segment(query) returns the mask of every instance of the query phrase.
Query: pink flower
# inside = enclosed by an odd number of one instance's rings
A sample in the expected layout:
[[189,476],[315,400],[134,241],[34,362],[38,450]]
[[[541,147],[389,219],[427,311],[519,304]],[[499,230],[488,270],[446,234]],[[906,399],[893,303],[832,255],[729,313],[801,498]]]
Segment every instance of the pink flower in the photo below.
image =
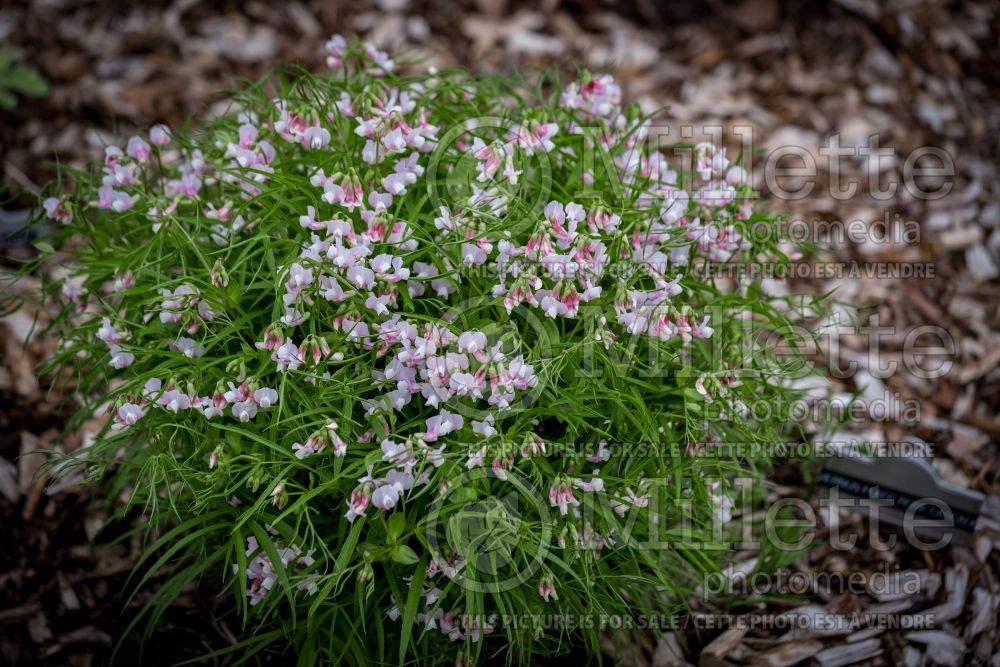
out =
[[510,145],[498,141],[487,145],[477,136],[473,142],[472,155],[478,162],[477,168],[479,172],[476,180],[483,182],[491,180],[502,165],[506,162],[510,167],[511,155],[512,151]]
[[463,265],[474,266],[485,264],[488,258],[487,252],[477,244],[473,243],[463,243],[461,249]]
[[713,175],[723,175],[730,164],[725,155],[727,149],[715,147],[712,143],[703,142],[698,144],[694,148],[694,153],[696,162],[695,169],[703,180],[710,180]]
[[445,410],[441,410],[439,414],[425,420],[427,430],[423,435],[424,440],[430,442],[437,440],[437,438],[462,428],[464,424],[464,420],[462,416],[451,413]]
[[260,408],[267,409],[278,403],[279,397],[277,391],[269,388],[260,388],[254,391],[253,396],[254,400]]
[[150,135],[150,140],[154,145],[161,146],[169,145],[171,141],[171,134],[169,129],[166,125],[158,124],[151,127],[149,135]]
[[346,275],[348,281],[359,289],[367,289],[374,286],[375,274],[371,269],[363,266],[352,266],[347,270]]
[[222,393],[217,393],[210,397],[203,397],[198,400],[196,406],[203,414],[206,418],[210,419],[224,415],[224,408],[229,404]]
[[476,467],[480,467],[484,464],[484,460],[486,449],[485,448],[472,452],[468,455],[466,466],[470,470]]
[[702,320],[700,324],[695,324],[692,328],[692,336],[699,338],[710,338],[714,332],[714,329],[708,325],[709,318],[711,317],[706,315]]
[[320,276],[319,284],[323,298],[332,302],[342,302],[348,297],[335,277],[325,276]]
[[524,363],[523,355],[519,355],[510,362],[508,369],[508,373],[509,381],[516,390],[523,391],[536,386],[538,381],[534,374],[532,365]]
[[397,443],[389,439],[384,439],[380,446],[383,456],[383,461],[399,465],[405,465],[413,460],[410,446],[405,443]]
[[386,213],[393,203],[393,198],[392,194],[388,193],[371,192],[369,195],[368,200],[369,205],[375,213]]
[[409,269],[402,266],[403,262],[403,257],[386,254],[381,254],[368,261],[378,278],[390,283],[396,283],[409,278],[410,273]]
[[298,263],[293,263],[290,271],[288,280],[286,284],[286,289],[290,292],[298,292],[312,284],[313,280],[313,275],[312,271],[303,267]]
[[481,435],[486,438],[491,437],[497,433],[494,423],[494,416],[491,414],[481,421],[472,421],[472,428],[474,432]]
[[116,212],[122,212],[130,209],[133,205],[133,201],[130,195],[124,192],[117,191],[108,185],[104,185],[98,191],[98,207],[104,209],[110,209]]
[[611,455],[610,451],[607,448],[607,441],[602,439],[598,444],[598,448],[596,452],[587,455],[587,460],[592,463],[600,463],[609,460]]
[[739,166],[733,166],[726,172],[725,179],[727,183],[733,186],[739,186],[749,182],[749,176],[745,169]]
[[482,375],[460,372],[450,376],[448,384],[450,390],[459,396],[471,396],[478,399],[483,397],[482,391],[485,387],[485,383]]
[[129,156],[141,163],[145,163],[150,154],[150,147],[140,136],[133,136],[128,141],[126,150]]
[[396,487],[401,493],[411,488],[415,484],[415,479],[413,475],[406,471],[394,470],[387,473],[385,480],[386,484]]
[[364,194],[360,181],[355,177],[345,177],[340,185],[330,182],[324,186],[325,192],[322,198],[330,204],[339,204],[349,209],[359,208],[362,204],[364,199]]
[[337,69],[343,66],[343,56],[347,47],[347,43],[344,37],[340,35],[334,35],[326,42],[325,47],[327,53],[326,62],[327,66],[332,69]]
[[508,479],[507,470],[510,468],[514,461],[514,456],[507,456],[505,457],[495,457],[491,463],[491,469],[494,475],[499,479],[505,481]]
[[549,493],[550,504],[555,507],[558,507],[561,515],[566,516],[569,506],[579,506],[580,502],[573,494],[572,486],[564,481],[553,484],[550,488]]
[[233,404],[232,409],[232,415],[241,422],[246,423],[253,419],[257,413],[257,404],[252,401],[244,401]]
[[136,360],[133,354],[124,351],[117,345],[110,345],[109,350],[111,357],[109,364],[116,369],[123,369],[131,365]]
[[350,499],[348,502],[348,511],[345,515],[349,522],[353,522],[358,516],[365,516],[365,512],[371,500],[370,488],[367,484],[363,484],[352,491]]
[[396,195],[405,194],[407,187],[407,180],[406,175],[400,174],[391,174],[383,179],[382,183],[387,192],[392,195]]
[[144,416],[145,412],[139,405],[132,403],[125,403],[116,411],[114,423],[112,425],[112,430],[122,430],[134,424]]
[[573,485],[585,492],[601,492],[604,488],[604,480],[598,476],[599,471],[594,469],[592,478],[588,479],[577,478],[573,480]]
[[162,394],[156,402],[169,411],[176,413],[190,408],[192,404],[190,397],[176,389],[170,389]]
[[619,113],[621,98],[621,90],[610,75],[603,75],[592,79],[583,85],[574,82],[569,85],[562,95],[562,102],[564,106],[573,109],[579,109],[592,116],[609,119]]
[[301,352],[295,345],[292,339],[290,338],[276,348],[272,354],[272,360],[276,362],[278,371],[282,372],[289,369],[296,370],[305,362]]
[[157,378],[150,378],[144,385],[143,394],[143,398],[149,401],[152,401],[159,396],[162,386],[162,381]]
[[303,145],[308,148],[317,149],[325,147],[329,145],[331,138],[330,132],[324,128],[316,126],[311,126],[305,132],[303,138]]
[[275,350],[283,344],[285,338],[279,332],[274,330],[271,326],[266,327],[263,335],[264,339],[263,341],[255,343],[256,349],[267,350]]
[[385,315],[389,313],[387,306],[392,302],[392,296],[387,294],[381,296],[369,295],[365,302],[365,307],[373,311],[379,315]]
[[538,590],[539,594],[545,602],[549,602],[551,600],[558,600],[558,597],[554,583],[551,577],[547,576],[539,583]]
[[399,500],[400,496],[400,490],[394,485],[388,484],[379,487],[373,492],[371,500],[375,506],[383,510],[388,510],[395,506]]
[[529,154],[533,154],[535,150],[540,149],[545,152],[550,152],[556,146],[550,139],[558,133],[558,125],[554,123],[543,123],[531,122],[526,126],[520,127],[514,136],[518,144]]
[[72,213],[65,205],[62,199],[51,197],[43,200],[43,207],[48,218],[54,221],[69,225],[73,218]]
[[325,434],[314,434],[309,437],[304,445],[299,443],[293,443],[292,448],[295,453],[296,458],[301,460],[308,456],[312,455],[326,449],[329,440]]
[[250,394],[248,384],[247,382],[242,382],[239,386],[235,386],[233,382],[228,383],[230,389],[223,394],[224,400],[230,403],[244,402],[250,400]]
[[523,458],[529,458],[537,456],[544,456],[546,452],[546,445],[544,440],[536,434],[531,433],[527,433],[524,438],[521,448],[520,453]]
[[111,323],[110,318],[103,317],[101,326],[96,333],[96,337],[107,345],[119,345],[127,336],[116,329]]
[[170,348],[180,352],[189,358],[197,358],[202,356],[204,352],[203,346],[193,339],[186,337],[181,337],[176,341],[170,343]]

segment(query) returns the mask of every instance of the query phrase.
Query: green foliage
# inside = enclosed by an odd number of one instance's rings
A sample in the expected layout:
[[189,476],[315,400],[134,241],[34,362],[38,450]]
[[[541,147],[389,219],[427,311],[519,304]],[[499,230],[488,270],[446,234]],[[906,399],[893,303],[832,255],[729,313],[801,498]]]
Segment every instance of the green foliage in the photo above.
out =
[[20,61],[14,51],[5,47],[0,47],[0,108],[13,109],[17,104],[17,96],[42,97],[48,94],[49,85],[46,79],[34,68]]
[[[804,343],[793,324],[820,311],[818,302],[770,295],[754,278],[727,279],[699,269],[714,263],[789,262],[773,236],[750,233],[779,227],[778,217],[751,209],[751,187],[735,177],[720,198],[701,194],[697,174],[678,165],[668,174],[643,144],[648,118],[617,103],[613,82],[586,74],[564,91],[544,77],[536,86],[454,70],[400,77],[369,45],[331,46],[333,74],[276,80],[278,104],[254,85],[240,96],[233,112],[185,134],[131,140],[126,153],[111,148],[101,172],[73,174],[76,190],[45,201],[48,215],[64,223],[44,248],[72,248],[68,277],[48,287],[63,309],[53,324],[63,343],[47,370],[73,388],[81,409],[71,427],[99,412],[112,417],[78,464],[148,515],[152,541],[136,586],[170,572],[133,626],[151,631],[171,599],[191,582],[207,577],[227,581],[246,631],[242,643],[215,655],[287,650],[301,664],[437,664],[459,660],[522,663],[575,650],[597,657],[605,625],[683,612],[707,575],[716,572],[734,534],[732,479],[761,479],[770,447],[790,437],[787,415],[747,409],[792,401]],[[532,253],[557,261],[574,251],[578,263],[603,263],[592,276],[552,274]],[[375,267],[379,254],[399,259],[410,274],[402,280],[380,272],[369,287],[349,270]],[[417,347],[436,335],[435,345],[455,355],[442,386]],[[390,191],[408,153],[422,169],[382,207],[368,195]],[[479,397],[452,384],[463,362],[483,380]],[[391,130],[403,128],[408,147],[388,158],[368,141],[392,146]],[[534,148],[518,131],[543,133],[546,122],[559,128]],[[393,402],[406,367],[418,389]],[[721,442],[740,445],[732,456],[703,455]],[[360,248],[365,254],[337,266],[336,251]],[[390,334],[402,321],[416,331],[400,343]],[[482,334],[488,348],[470,349],[462,334]],[[354,183],[365,192],[360,206],[345,198]],[[513,303],[519,279],[534,293]],[[503,274],[508,261],[520,262],[517,273]],[[709,169],[729,174],[725,158]],[[451,415],[450,432],[433,421]],[[378,120],[368,137],[361,121]]]

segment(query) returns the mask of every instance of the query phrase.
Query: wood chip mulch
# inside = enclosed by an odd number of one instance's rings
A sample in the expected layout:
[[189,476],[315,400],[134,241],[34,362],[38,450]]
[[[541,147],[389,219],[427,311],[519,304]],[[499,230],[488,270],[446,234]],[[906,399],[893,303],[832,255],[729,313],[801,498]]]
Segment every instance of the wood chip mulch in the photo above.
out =
[[[930,553],[910,548],[833,550],[825,539],[785,569],[805,574],[890,572],[919,579],[919,594],[896,596],[867,591],[832,592],[819,587],[801,596],[735,600],[729,612],[806,619],[793,629],[733,628],[630,636],[632,655],[622,657],[609,636],[608,655],[637,665],[822,665],[1000,665],[1000,567],[1000,179],[996,173],[1000,151],[1000,6],[990,1],[850,0],[805,6],[790,0],[711,1],[704,8],[670,3],[447,1],[383,0],[377,3],[156,2],[118,8],[82,0],[30,0],[0,7],[0,40],[51,81],[51,94],[0,113],[0,183],[15,195],[4,204],[0,227],[15,228],[31,193],[50,178],[55,159],[78,167],[100,155],[115,132],[217,112],[238,77],[257,78],[278,62],[320,66],[322,42],[332,33],[366,33],[388,48],[415,48],[433,62],[502,71],[532,65],[615,70],[629,97],[652,109],[667,105],[666,122],[753,126],[756,146],[800,145],[814,154],[831,134],[840,134],[842,145],[862,145],[872,133],[898,154],[884,166],[882,177],[900,179],[908,152],[923,146],[939,146],[955,160],[954,186],[948,196],[928,202],[899,191],[888,197],[875,197],[858,160],[842,164],[841,178],[860,181],[860,191],[846,200],[829,195],[829,170],[820,163],[815,193],[799,201],[773,203],[800,220],[915,220],[921,230],[917,243],[848,243],[834,247],[828,261],[922,262],[933,266],[936,277],[919,280],[870,279],[804,280],[796,288],[837,290],[836,297],[901,333],[929,323],[944,327],[955,342],[954,368],[943,377],[925,381],[905,372],[877,378],[857,341],[845,336],[844,347],[863,367],[853,379],[830,378],[825,387],[844,395],[859,390],[870,402],[893,398],[920,406],[914,424],[890,410],[851,421],[841,434],[885,442],[916,434],[934,445],[936,469],[944,479],[986,494],[984,514],[971,546]],[[24,455],[38,448],[68,454],[84,444],[95,423],[62,437],[69,409],[33,372],[52,343],[30,335],[35,312],[27,305],[0,319],[0,655],[7,665],[104,665],[141,597],[123,611],[120,595],[142,546],[129,530],[136,518],[110,523],[108,501],[77,482],[50,486],[40,458]],[[144,655],[148,664],[167,664],[195,657],[233,642],[239,626],[227,620],[208,584],[188,592],[169,610]],[[794,464],[777,471],[773,497],[801,497],[810,492]],[[849,527],[864,541],[868,536],[861,516],[820,511],[821,532]],[[933,615],[932,627],[904,629],[848,621],[868,618]],[[23,237],[4,240],[3,270],[31,251]],[[736,553],[732,567],[749,569],[761,553]],[[120,659],[138,664],[138,644],[125,640]],[[901,353],[902,336],[885,340],[887,357]],[[15,288],[29,297],[39,286],[27,280]]]

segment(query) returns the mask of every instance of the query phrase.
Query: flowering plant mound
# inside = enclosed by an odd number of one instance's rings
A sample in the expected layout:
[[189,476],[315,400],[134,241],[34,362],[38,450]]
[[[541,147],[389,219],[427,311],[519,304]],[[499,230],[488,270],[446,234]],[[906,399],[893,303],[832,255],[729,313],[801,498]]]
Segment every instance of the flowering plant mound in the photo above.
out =
[[499,653],[514,662],[578,647],[595,655],[605,621],[676,612],[715,563],[710,544],[736,509],[730,479],[762,461],[705,456],[711,442],[778,442],[785,420],[753,417],[745,406],[781,396],[781,368],[747,352],[756,333],[784,325],[782,309],[751,282],[728,286],[700,269],[755,258],[780,258],[772,242],[752,240],[750,226],[773,226],[773,218],[755,211],[746,172],[710,144],[691,146],[689,170],[652,145],[649,125],[637,108],[625,107],[613,78],[586,74],[565,87],[546,80],[534,87],[453,70],[403,76],[390,56],[364,42],[329,41],[327,74],[278,84],[278,95],[249,90],[233,112],[186,135],[162,126],[106,150],[104,164],[92,174],[71,174],[76,188],[44,200],[44,213],[59,224],[53,247],[72,247],[74,260],[51,294],[64,305],[56,324],[64,341],[51,371],[70,371],[84,417],[106,410],[109,422],[79,460],[146,509],[158,534],[143,565],[170,572],[137,622],[153,622],[184,585],[198,578],[225,580],[239,592],[234,603],[245,622],[263,626],[240,645],[251,650],[285,637],[302,663],[476,662]]

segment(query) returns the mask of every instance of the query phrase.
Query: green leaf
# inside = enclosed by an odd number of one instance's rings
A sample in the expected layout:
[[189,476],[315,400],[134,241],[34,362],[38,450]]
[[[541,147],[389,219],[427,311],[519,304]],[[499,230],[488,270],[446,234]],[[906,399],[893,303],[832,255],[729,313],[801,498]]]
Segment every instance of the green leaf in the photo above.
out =
[[49,90],[49,85],[46,79],[34,69],[24,64],[16,64],[2,78],[2,84],[8,88],[24,95],[36,97],[46,95]]
[[401,535],[405,527],[405,514],[402,512],[397,512],[391,515],[387,523],[387,540],[389,544],[396,542]]
[[45,241],[40,241],[33,242],[33,246],[41,252],[45,254],[51,254],[55,252],[54,247],[49,243]]
[[417,563],[419,559],[417,555],[413,549],[405,545],[398,545],[393,548],[391,555],[394,561],[404,565],[411,565]]
[[415,571],[411,582],[402,616],[401,637],[399,655],[399,664],[403,666],[405,659],[412,630],[412,626],[416,616],[423,590],[423,583],[427,569],[428,557],[426,553],[420,560],[420,564]]

